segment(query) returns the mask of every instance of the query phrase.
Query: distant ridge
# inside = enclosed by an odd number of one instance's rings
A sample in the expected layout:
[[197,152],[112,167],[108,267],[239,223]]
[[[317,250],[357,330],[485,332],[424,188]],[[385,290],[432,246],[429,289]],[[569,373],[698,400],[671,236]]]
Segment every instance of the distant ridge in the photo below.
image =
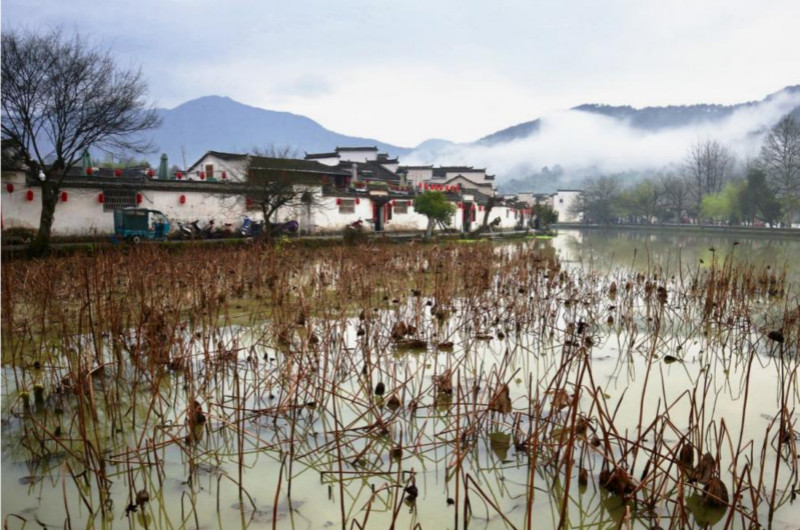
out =
[[[599,104],[584,104],[571,108],[573,110],[598,114],[626,122],[631,126],[646,131],[657,131],[716,121],[726,118],[736,111],[746,107],[757,105],[761,102],[748,102],[732,105],[702,104],[678,106],[647,107],[639,109],[629,106],[615,106]],[[482,145],[495,145],[523,138],[539,132],[541,124],[540,118],[509,127],[480,138],[476,143]],[[766,97],[762,102],[771,100],[781,94],[800,93],[800,85],[793,85]],[[792,111],[793,116],[800,116],[800,106]]]
[[297,149],[301,157],[306,152],[318,152],[329,151],[336,147],[375,146],[393,156],[405,155],[410,150],[373,139],[343,135],[327,129],[308,117],[290,113],[263,109],[243,104],[223,96],[205,96],[184,103],[172,109],[157,109],[163,125],[151,134],[157,152],[148,156],[152,165],[157,163],[161,153],[166,151],[170,164],[184,165],[184,151],[186,164],[192,163],[209,150],[246,152],[255,147],[267,147],[271,145]]

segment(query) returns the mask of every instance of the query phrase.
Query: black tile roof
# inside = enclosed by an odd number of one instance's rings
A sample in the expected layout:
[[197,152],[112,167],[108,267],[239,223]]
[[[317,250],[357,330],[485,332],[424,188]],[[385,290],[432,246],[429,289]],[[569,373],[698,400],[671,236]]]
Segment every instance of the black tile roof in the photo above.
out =
[[400,180],[400,176],[383,167],[379,161],[354,162],[346,161],[341,161],[337,167],[349,174],[351,174],[352,167],[355,163],[360,180],[364,180],[368,179],[373,180],[396,182]]
[[335,166],[330,166],[311,160],[290,159],[252,156],[250,159],[250,169],[258,169],[298,171],[331,174],[349,174],[349,172],[339,169]]
[[344,174],[334,167],[310,160],[255,156],[244,154],[229,153],[214,151],[208,151],[189,168],[194,167],[206,156],[213,156],[219,159],[227,161],[242,161],[249,160],[249,165],[250,169],[271,169],[289,171],[300,171],[316,173],[333,174]]
[[330,153],[305,153],[305,159],[308,160],[312,159],[331,158],[337,158],[340,156],[335,151]]
[[378,148],[376,146],[368,147],[339,147],[337,146],[335,150],[337,153],[339,152],[354,151],[378,151]]

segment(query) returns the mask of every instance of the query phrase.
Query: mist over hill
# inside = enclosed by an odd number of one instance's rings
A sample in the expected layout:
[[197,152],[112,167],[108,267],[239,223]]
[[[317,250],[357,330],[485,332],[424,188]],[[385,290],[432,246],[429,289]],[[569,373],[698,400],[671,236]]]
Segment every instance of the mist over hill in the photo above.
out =
[[497,182],[503,192],[528,191],[548,192],[560,187],[575,187],[587,177],[613,173],[628,179],[678,169],[689,147],[701,139],[712,138],[727,145],[741,161],[757,156],[763,136],[783,115],[791,113],[800,119],[800,85],[788,87],[761,100],[733,105],[706,104],[638,108],[597,104],[582,104],[567,110],[558,111],[492,133],[470,143],[458,144],[442,139],[429,139],[412,149],[393,145],[376,139],[348,136],[327,129],[308,117],[244,105],[226,97],[208,96],[189,101],[172,109],[158,109],[163,125],[151,134],[157,151],[147,157],[156,165],[161,152],[167,152],[171,164],[182,166],[192,163],[207,150],[245,152],[257,146],[291,147],[300,152],[328,152],[339,146],[375,146],[393,156],[400,156],[403,164],[469,165],[486,168],[497,176]]
[[690,146],[700,140],[710,138],[724,143],[741,161],[758,156],[763,136],[783,116],[790,113],[800,118],[800,85],[788,87],[759,101],[730,105],[700,104],[696,105],[637,108],[594,104],[580,105],[568,110],[559,111],[497,131],[469,144],[451,144],[434,151],[414,151],[405,158],[414,164],[466,164],[489,167],[496,175],[501,191],[508,193],[523,191],[549,192],[559,187],[573,187],[579,185],[585,178],[605,174],[619,174],[625,181],[661,172],[677,171]]

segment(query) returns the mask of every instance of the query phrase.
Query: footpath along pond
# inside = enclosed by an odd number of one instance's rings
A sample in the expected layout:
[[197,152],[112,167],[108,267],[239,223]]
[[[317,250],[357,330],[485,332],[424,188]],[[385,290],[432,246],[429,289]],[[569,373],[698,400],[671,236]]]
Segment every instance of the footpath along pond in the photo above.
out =
[[795,528],[800,518],[798,460],[798,353],[800,317],[796,264],[750,262],[751,242],[716,243],[712,258],[682,255],[680,262],[666,263],[652,241],[634,241],[635,260],[615,247],[563,233],[554,239],[494,243],[306,248],[302,246],[167,249],[151,247],[35,261],[2,262],[2,516],[8,527],[165,528],[620,528]]

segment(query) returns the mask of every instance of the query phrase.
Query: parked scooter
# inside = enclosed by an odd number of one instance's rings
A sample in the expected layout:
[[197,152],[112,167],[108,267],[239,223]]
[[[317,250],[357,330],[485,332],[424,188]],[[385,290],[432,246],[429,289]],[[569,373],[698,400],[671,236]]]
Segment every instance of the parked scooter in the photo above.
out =
[[177,223],[178,227],[178,235],[180,239],[188,240],[202,238],[202,235],[198,219],[190,223],[178,221]]
[[220,227],[216,227],[211,234],[211,237],[215,239],[222,239],[229,238],[233,236],[233,223],[226,223]]
[[208,239],[212,238],[214,233],[215,223],[214,219],[210,219],[209,222],[200,229],[200,234],[203,239]]
[[246,238],[257,238],[263,233],[264,225],[263,221],[257,222],[245,216],[243,220],[242,225],[240,231],[242,236]]
[[292,235],[296,234],[299,230],[299,223],[295,220],[291,220],[286,222],[272,225],[271,230],[273,236],[278,235]]

